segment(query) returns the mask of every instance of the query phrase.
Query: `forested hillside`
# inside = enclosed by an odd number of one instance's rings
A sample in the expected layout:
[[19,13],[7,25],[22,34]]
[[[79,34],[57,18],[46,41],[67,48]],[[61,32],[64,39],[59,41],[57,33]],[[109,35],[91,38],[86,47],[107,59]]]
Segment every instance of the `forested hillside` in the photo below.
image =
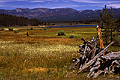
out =
[[36,19],[29,19],[26,17],[19,17],[15,16],[2,13],[0,15],[0,26],[10,26],[8,27],[13,26],[28,26],[29,25],[33,26],[37,26],[43,23],[41,23],[41,22]]

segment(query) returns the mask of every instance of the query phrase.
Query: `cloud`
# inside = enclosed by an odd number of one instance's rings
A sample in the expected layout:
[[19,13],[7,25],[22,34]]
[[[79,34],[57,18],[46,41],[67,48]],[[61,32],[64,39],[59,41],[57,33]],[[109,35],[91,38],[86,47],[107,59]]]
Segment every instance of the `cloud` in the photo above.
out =
[[26,0],[0,0],[0,3],[8,2],[19,1],[28,1]]
[[88,5],[86,6],[97,7],[101,8],[99,7],[103,8],[105,4],[106,5],[109,7],[118,8],[120,8],[120,0],[113,0],[115,1],[111,0],[71,0],[79,3],[84,3]]
[[51,9],[58,8],[73,8],[85,6],[86,5],[59,5],[57,6],[48,6],[48,8],[53,8]]
[[42,1],[37,1],[39,0],[35,1],[28,1],[31,2],[45,2],[41,0]]
[[19,8],[17,7],[22,8],[36,8],[40,7],[47,8],[70,8],[82,10],[85,9],[101,9],[103,8],[105,4],[109,7],[112,6],[110,7],[116,8],[120,8],[120,0],[113,0],[115,1],[111,0],[0,0],[0,8],[4,8],[8,9]]
[[40,2],[51,1],[58,2],[58,0],[27,0],[30,2]]
[[57,0],[0,0],[0,3],[13,2],[17,1],[21,1],[34,2],[39,2],[52,1],[59,1]]
[[111,4],[107,5],[107,6],[115,8],[120,8],[120,4]]
[[26,0],[1,0],[4,2],[16,1],[28,1]]
[[94,0],[71,0],[73,1],[86,3],[104,3],[105,4],[110,3],[108,4],[113,3],[119,3],[120,1],[109,1],[111,0],[107,1],[104,1],[100,0],[102,1],[96,0],[98,1]]
[[71,0],[73,1],[86,3],[103,3],[103,2],[90,0]]

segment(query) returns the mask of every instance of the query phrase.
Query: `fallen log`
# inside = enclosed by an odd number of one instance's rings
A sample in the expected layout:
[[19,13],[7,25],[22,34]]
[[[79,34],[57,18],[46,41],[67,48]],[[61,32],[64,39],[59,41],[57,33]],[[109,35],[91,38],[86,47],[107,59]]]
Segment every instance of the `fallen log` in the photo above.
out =
[[108,46],[101,51],[92,59],[86,64],[84,65],[83,66],[78,72],[79,73],[85,69],[89,67],[95,63],[96,59],[100,57],[102,55],[104,55],[102,54],[106,52],[108,47],[112,45],[114,42],[111,42]]
[[120,60],[114,60],[111,65],[110,68],[111,68],[110,73],[114,73],[115,69],[115,65],[117,68],[120,68]]
[[[87,76],[89,78],[93,76],[93,78],[97,78],[101,73],[104,73],[104,77],[107,74],[112,74],[116,72],[117,71],[119,71],[120,67],[120,51],[118,52],[110,52],[107,48],[113,44],[113,42],[112,42],[105,48],[104,49],[103,42],[101,36],[101,31],[98,27],[97,30],[98,35],[96,39],[94,39],[94,37],[90,40],[92,41],[88,41],[82,38],[83,39],[80,39],[84,41],[83,45],[81,45],[80,44],[78,53],[80,53],[80,58],[73,59],[72,67],[75,68],[76,68],[77,64],[79,68],[78,74],[79,73],[88,68],[90,69],[90,70]],[[97,44],[98,41],[97,40],[99,39],[99,44]]]
[[105,55],[106,56],[101,56],[101,58],[103,58],[107,60],[118,59],[120,59],[120,52],[112,52]]
[[93,77],[93,78],[97,78],[100,74],[104,72],[103,70],[97,70],[99,71],[95,73]]
[[73,69],[71,68],[75,69],[77,65],[80,61],[80,57],[79,59],[77,58],[73,58],[72,61],[72,63],[69,67],[69,69]]

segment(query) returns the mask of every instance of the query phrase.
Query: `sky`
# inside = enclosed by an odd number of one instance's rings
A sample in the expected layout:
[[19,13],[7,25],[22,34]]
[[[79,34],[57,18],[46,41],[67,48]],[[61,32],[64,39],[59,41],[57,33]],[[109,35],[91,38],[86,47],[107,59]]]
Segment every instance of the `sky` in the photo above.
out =
[[27,8],[31,9],[36,8],[52,8],[50,9],[59,8],[72,8],[78,10],[84,10],[88,9],[91,10],[95,10],[104,8],[104,5],[107,5],[108,9],[109,7],[116,8],[120,8],[120,0],[0,0],[0,9],[5,9],[9,10],[19,8]]

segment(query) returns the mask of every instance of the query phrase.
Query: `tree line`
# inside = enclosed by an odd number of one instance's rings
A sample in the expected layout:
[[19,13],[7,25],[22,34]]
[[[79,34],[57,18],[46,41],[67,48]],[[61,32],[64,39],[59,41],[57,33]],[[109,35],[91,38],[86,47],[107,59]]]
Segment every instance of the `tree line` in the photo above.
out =
[[29,19],[26,17],[18,17],[14,15],[10,15],[2,13],[0,15],[0,26],[10,26],[8,27],[13,26],[26,26],[30,25],[33,26],[37,26],[42,24],[42,22],[41,22],[36,19]]

